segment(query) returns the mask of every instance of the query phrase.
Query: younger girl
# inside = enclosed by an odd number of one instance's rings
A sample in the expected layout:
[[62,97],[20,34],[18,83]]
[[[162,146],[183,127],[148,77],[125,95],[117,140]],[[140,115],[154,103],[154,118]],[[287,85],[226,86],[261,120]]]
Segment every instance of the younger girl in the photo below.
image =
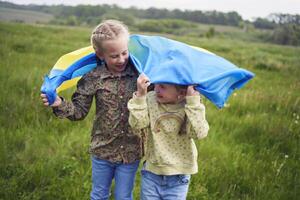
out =
[[184,86],[168,84],[155,84],[154,91],[147,93],[147,88],[149,85],[149,80],[145,75],[141,74],[137,81],[137,91],[134,96],[128,103],[128,107],[130,111],[129,122],[133,129],[138,133],[142,132],[146,134],[146,152],[144,165],[142,172],[141,199],[144,200],[182,200],[186,199],[190,177],[191,174],[195,174],[198,170],[197,159],[197,149],[193,139],[201,139],[207,136],[209,127],[205,117],[205,107],[200,101],[200,94],[191,86]]
[[[135,175],[138,167],[141,156],[141,142],[138,136],[133,135],[129,128],[127,103],[136,89],[136,80],[138,75],[129,59],[128,45],[129,37],[129,33],[127,27],[119,21],[111,20],[107,20],[98,25],[92,33],[91,38],[92,45],[98,58],[105,61],[103,64],[99,64],[95,69],[83,76],[77,85],[77,89],[73,95],[70,102],[58,97],[52,105],[53,109],[55,115],[61,118],[67,118],[73,121],[84,119],[88,113],[92,104],[93,98],[95,98],[96,104],[96,114],[92,129],[90,149],[92,164],[92,185],[91,200],[108,199],[112,180],[115,179],[115,186],[114,197],[118,200],[128,200],[133,198],[132,192],[134,184]],[[42,100],[47,107],[49,104],[45,94],[41,94]]]

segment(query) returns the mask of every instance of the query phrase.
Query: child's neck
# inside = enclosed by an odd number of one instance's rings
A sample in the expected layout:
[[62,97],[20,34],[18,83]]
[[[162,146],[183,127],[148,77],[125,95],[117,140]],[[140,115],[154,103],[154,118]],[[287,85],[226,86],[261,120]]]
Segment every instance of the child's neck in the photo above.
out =
[[108,70],[115,76],[121,76],[122,72],[116,72]]
[[166,112],[171,112],[175,110],[180,109],[185,106],[184,105],[185,102],[182,100],[182,101],[174,103],[160,103],[158,102],[163,110],[168,111]]
[[179,99],[179,100],[171,102],[163,103],[158,102],[161,104],[165,104],[175,105],[179,104],[177,105],[182,104],[185,102],[185,99]]
[[[119,76],[117,77],[121,76],[121,75],[123,71],[120,72],[111,70],[106,66],[107,70],[114,76]],[[124,69],[124,71],[125,71],[125,70]]]

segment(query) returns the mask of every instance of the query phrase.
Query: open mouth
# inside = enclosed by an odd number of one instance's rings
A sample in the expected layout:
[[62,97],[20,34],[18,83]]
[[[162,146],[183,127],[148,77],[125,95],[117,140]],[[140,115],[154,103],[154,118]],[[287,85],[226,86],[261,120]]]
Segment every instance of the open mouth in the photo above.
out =
[[119,69],[123,69],[127,66],[124,64],[122,65],[117,65],[115,66]]
[[121,64],[117,64],[116,67],[119,68],[125,68],[127,64],[127,62],[125,62]]

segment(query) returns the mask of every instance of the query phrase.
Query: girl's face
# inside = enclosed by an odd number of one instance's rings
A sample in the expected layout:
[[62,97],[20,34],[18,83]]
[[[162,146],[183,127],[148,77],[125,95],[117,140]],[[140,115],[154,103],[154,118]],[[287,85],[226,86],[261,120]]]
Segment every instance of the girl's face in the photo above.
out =
[[180,102],[184,97],[185,96],[184,93],[177,90],[175,86],[170,84],[155,84],[154,89],[154,90],[156,93],[156,99],[159,103],[163,103],[174,104]]
[[128,38],[124,36],[119,36],[121,37],[111,40],[109,40],[103,41],[102,46],[102,52],[97,52],[97,56],[105,60],[106,63],[109,71],[113,73],[118,74],[125,70],[126,66],[128,62],[129,53],[128,50]]

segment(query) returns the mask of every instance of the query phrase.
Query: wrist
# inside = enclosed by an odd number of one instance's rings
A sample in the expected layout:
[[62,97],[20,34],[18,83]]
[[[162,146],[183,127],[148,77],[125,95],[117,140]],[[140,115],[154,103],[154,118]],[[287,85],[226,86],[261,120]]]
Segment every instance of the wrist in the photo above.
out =
[[146,96],[146,94],[148,93],[144,92],[137,91],[136,94],[137,97],[142,97]]
[[192,96],[186,96],[186,103],[189,105],[195,105],[200,104],[201,99],[200,95],[196,95]]
[[62,103],[64,100],[64,98],[59,96],[57,96],[55,102],[50,106],[53,107],[59,107]]

